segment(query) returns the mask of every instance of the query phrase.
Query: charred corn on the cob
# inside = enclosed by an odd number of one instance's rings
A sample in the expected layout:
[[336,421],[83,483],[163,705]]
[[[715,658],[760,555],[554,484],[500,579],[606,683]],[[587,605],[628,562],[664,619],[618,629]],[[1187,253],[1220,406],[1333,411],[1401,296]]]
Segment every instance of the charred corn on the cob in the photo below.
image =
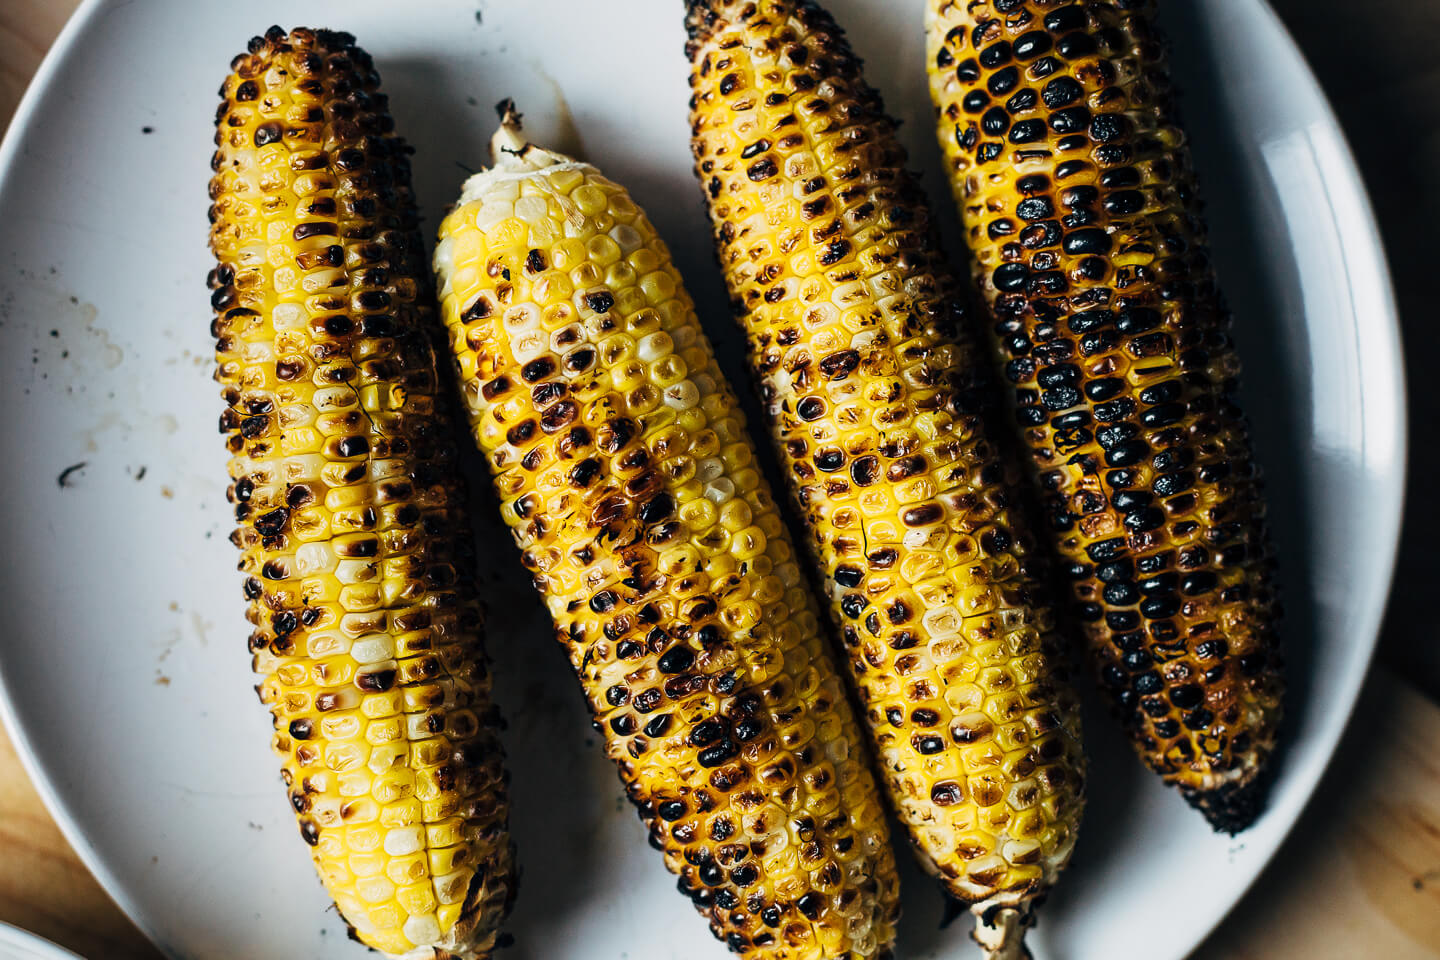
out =
[[865,958],[890,955],[899,893],[883,810],[849,704],[824,648],[817,614],[745,432],[743,417],[716,364],[665,245],[625,191],[589,166],[525,143],[515,113],[503,103],[504,120],[493,144],[495,166],[468,181],[459,205],[443,222],[435,259],[442,302],[476,438],[493,471],[503,510],[581,680],[605,745],[666,862],[718,935],[738,953],[755,958]]
[[962,332],[961,289],[943,267],[919,187],[903,169],[905,155],[877,94],[866,85],[844,35],[825,11],[807,0],[691,0],[689,17],[694,155],[717,235],[719,254],[773,432],[807,524],[893,798],[923,860],[954,895],[977,905],[984,937],[994,939],[995,906],[1026,907],[1047,889],[1071,853],[1081,810],[1083,773],[1076,702],[1065,681],[1064,657],[1009,495],[1005,466],[982,435],[983,357]]
[[1223,831],[1243,830],[1258,813],[1262,770],[1273,747],[1281,702],[1271,556],[1245,422],[1232,397],[1239,368],[1208,256],[1188,148],[1176,120],[1166,61],[1149,0],[1061,4],[1042,0],[929,0],[929,67],[942,144],[983,292],[991,307],[994,339],[1059,552],[1063,555],[1096,666],[1142,756]]
[[445,398],[438,393],[426,275],[403,140],[396,137],[370,59],[346,34],[274,27],[234,61],[221,92],[211,186],[210,243],[218,264],[211,277],[218,371],[226,406],[219,425],[227,441],[244,585],[259,694],[274,716],[274,739],[302,835],[340,913],[363,943],[410,960],[488,956],[514,890],[512,852],[506,832],[507,792],[472,574],[469,538]]

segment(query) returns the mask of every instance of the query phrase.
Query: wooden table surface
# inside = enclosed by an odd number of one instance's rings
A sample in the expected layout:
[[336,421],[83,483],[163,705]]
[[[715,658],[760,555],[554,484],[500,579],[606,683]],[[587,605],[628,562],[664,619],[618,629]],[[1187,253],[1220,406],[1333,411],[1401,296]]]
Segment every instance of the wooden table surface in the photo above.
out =
[[[1440,511],[1416,508],[1412,502],[1379,666],[1367,683],[1359,711],[1309,809],[1256,886],[1191,960],[1347,960],[1364,955],[1385,960],[1433,960],[1440,957],[1440,711],[1440,646],[1424,606],[1435,566],[1423,544],[1440,535]],[[1440,3],[1433,0],[1371,0],[1362,6],[1339,0],[1272,0],[1315,67],[1351,139],[1376,205],[1396,277],[1412,386],[1425,375],[1424,358],[1440,355],[1440,325],[1434,324],[1421,259],[1435,255],[1440,208]],[[95,960],[160,956],[114,905],[70,849],[34,791],[7,737],[0,731],[0,920],[27,928]],[[6,125],[26,85],[77,0],[0,0],[0,125]],[[1419,442],[1418,426],[1440,418],[1440,391],[1411,389],[1412,480],[1433,476],[1440,463],[1434,445]]]

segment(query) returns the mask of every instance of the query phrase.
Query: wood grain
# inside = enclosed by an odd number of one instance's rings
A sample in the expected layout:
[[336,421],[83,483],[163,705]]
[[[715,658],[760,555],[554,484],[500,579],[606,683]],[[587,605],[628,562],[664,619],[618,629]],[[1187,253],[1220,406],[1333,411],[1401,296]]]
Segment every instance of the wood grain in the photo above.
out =
[[[1351,960],[1361,956],[1394,960],[1440,959],[1440,720],[1440,709],[1410,683],[1440,694],[1440,645],[1413,642],[1429,634],[1427,578],[1433,568],[1426,545],[1440,536],[1440,511],[1410,510],[1383,655],[1404,669],[1408,683],[1381,669],[1368,683],[1361,708],[1311,806],[1256,886],[1191,960]],[[1350,137],[1373,195],[1395,273],[1410,361],[1412,422],[1416,430],[1440,418],[1440,392],[1416,390],[1426,358],[1440,354],[1440,326],[1432,322],[1427,276],[1440,216],[1440,59],[1440,4],[1432,0],[1372,0],[1362,6],[1340,0],[1272,0],[1320,75]],[[7,738],[0,734],[0,921],[21,925],[96,960],[159,957],[95,882],[60,834],[23,771]],[[7,125],[22,92],[77,0],[0,0],[0,126]],[[1417,431],[1411,480],[1440,472],[1440,448],[1421,443]]]
[[1192,960],[1347,960],[1364,957],[1387,960],[1432,960],[1440,956],[1440,750],[1440,707],[1383,668],[1371,676],[1354,718],[1309,808],[1255,886],[1215,934],[1193,955]]
[[23,769],[8,738],[0,730],[0,852],[0,921],[22,927],[93,959],[152,960],[160,956],[103,891],[72,850],[45,809]]
[[7,126],[13,111],[41,60],[73,9],[78,0],[0,0],[0,128]]
[[[0,729],[0,857],[0,920],[29,930],[94,960],[156,960],[161,956],[100,887],[59,831],[29,780],[7,735]],[[0,128],[6,127],[30,79],[78,0],[0,0]]]

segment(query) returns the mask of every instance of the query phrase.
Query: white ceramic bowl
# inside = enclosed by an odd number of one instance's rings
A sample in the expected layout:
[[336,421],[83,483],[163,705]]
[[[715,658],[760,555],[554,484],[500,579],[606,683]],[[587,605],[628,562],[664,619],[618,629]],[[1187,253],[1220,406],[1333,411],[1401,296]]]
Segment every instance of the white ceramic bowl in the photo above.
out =
[[[0,153],[0,419],[5,631],[0,651],[5,716],[38,786],[71,841],[125,911],[173,957],[364,957],[328,906],[297,833],[267,747],[269,721],[252,695],[235,553],[230,544],[207,305],[206,188],[216,90],[230,58],[275,20],[351,30],[375,56],[402,132],[416,145],[416,183],[432,227],[466,171],[483,162],[496,99],[516,96],[534,136],[574,148],[577,129],[589,156],[631,188],[671,244],[731,371],[741,369],[688,152],[686,67],[679,0],[493,2],[353,0],[229,3],[86,1],[42,68]],[[1031,938],[1039,958],[1183,957],[1224,914],[1271,856],[1309,796],[1346,720],[1370,656],[1391,570],[1401,499],[1403,412],[1395,317],[1374,225],[1346,147],[1310,73],[1262,0],[1198,0],[1166,6],[1222,280],[1235,307],[1257,449],[1268,476],[1286,600],[1291,719],[1270,811],[1239,839],[1213,835],[1198,816],[1141,769],[1106,716],[1090,716],[1091,794],[1088,822],[1073,865]],[[487,502],[480,505],[486,586],[514,786],[514,830],[524,868],[510,960],[717,960],[727,955],[677,893],[592,739],[577,687]],[[923,70],[919,0],[831,0],[893,110],[945,216]],[[940,896],[906,864],[902,958],[974,956],[960,925],[939,931]]]
[[8,924],[0,923],[0,960],[82,960],[78,956],[52,943],[26,931]]

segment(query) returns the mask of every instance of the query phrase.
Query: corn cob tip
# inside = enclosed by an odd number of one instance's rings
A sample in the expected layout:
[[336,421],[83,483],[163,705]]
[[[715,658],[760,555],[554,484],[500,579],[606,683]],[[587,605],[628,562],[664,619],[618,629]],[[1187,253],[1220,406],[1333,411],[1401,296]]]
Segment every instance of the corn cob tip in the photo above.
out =
[[352,63],[367,71],[374,65],[368,53],[356,45],[356,37],[349,32],[297,26],[288,31],[277,24],[272,24],[264,33],[252,36],[246,46],[246,51],[232,58],[230,70],[235,71],[247,64],[253,64],[273,56],[298,51],[303,52],[319,50],[344,50]]
[[511,98],[504,98],[494,107],[500,119],[500,124],[491,140],[492,164],[504,167],[509,159],[522,160],[533,147],[525,138],[522,125],[522,115]]
[[1211,790],[1199,791],[1181,785],[1181,792],[1187,802],[1202,814],[1215,831],[1233,836],[1249,828],[1266,806],[1269,788],[1269,778],[1264,776],[1247,782],[1224,784]]
[[711,0],[685,0],[685,25],[689,44],[703,43],[710,35],[719,17]]
[[494,108],[503,126],[513,126],[519,130],[523,116],[518,110],[513,98],[505,97],[496,104]]
[[478,198],[483,191],[495,178],[515,175],[524,176],[542,169],[562,164],[574,165],[578,163],[572,156],[539,147],[526,137],[522,124],[522,115],[511,98],[504,98],[494,106],[501,121],[491,139],[491,166],[476,173],[465,183],[460,203],[464,204]]
[[984,952],[986,960],[1032,960],[1032,955],[1024,943],[1025,932],[1033,923],[1033,914],[1029,906],[1019,907],[976,904],[971,911],[975,918],[975,926],[971,936]]

